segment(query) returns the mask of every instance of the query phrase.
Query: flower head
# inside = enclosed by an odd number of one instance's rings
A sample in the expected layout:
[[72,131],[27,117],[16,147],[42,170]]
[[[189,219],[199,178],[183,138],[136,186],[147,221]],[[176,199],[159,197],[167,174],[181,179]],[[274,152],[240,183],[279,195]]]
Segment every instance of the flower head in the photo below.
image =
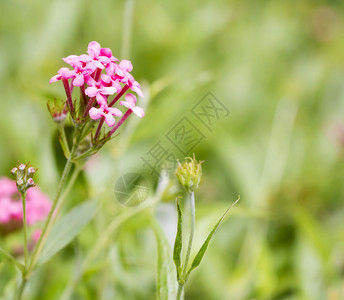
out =
[[11,171],[12,175],[15,177],[16,181],[17,188],[20,193],[25,193],[30,187],[34,187],[35,183],[32,177],[33,177],[37,170],[27,164],[21,164],[16,167],[12,168]]
[[178,166],[176,172],[177,177],[181,185],[186,191],[190,193],[196,191],[194,190],[198,188],[201,178],[202,174],[202,169],[201,165],[204,161],[199,161],[197,162],[194,154],[192,159],[191,157],[186,157],[185,161],[181,164],[178,160]]
[[[67,109],[70,115],[73,125],[87,128],[83,135],[83,139],[92,138],[92,142],[89,147],[95,146],[99,150],[99,145],[103,145],[110,139],[112,135],[126,120],[132,112],[141,118],[145,115],[142,108],[136,106],[137,100],[133,93],[143,97],[140,85],[131,73],[133,69],[132,63],[128,60],[124,59],[120,61],[113,55],[111,49],[107,48],[102,48],[98,42],[93,41],[88,44],[87,54],[75,55],[69,55],[62,60],[69,65],[69,68],[63,67],[50,79],[50,83],[56,82],[61,80],[66,93],[66,102],[62,107]],[[63,128],[64,124],[63,120],[67,115],[63,113],[59,113],[63,110],[52,107],[48,107],[53,117]],[[122,113],[115,105],[122,96],[125,96],[125,101],[120,101],[120,105],[129,109]],[[75,87],[80,90],[80,101],[75,100],[73,93]],[[93,126],[83,126],[91,120],[99,120],[98,127]],[[111,127],[107,133],[101,130],[104,122]],[[133,92],[125,95],[129,89]],[[86,151],[89,153],[95,153],[92,151]],[[68,155],[68,151],[64,153]]]

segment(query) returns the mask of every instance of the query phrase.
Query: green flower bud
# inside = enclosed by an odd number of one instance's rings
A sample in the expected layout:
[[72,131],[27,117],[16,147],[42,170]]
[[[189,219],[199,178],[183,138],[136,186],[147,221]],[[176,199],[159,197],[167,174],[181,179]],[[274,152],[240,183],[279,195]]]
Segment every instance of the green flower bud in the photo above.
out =
[[176,171],[176,175],[180,183],[185,190],[190,193],[195,191],[198,187],[201,179],[202,173],[202,169],[201,164],[205,161],[201,161],[197,162],[195,158],[195,155],[193,155],[193,158],[189,157],[186,157],[184,162],[182,163],[181,164],[178,160],[178,166]]

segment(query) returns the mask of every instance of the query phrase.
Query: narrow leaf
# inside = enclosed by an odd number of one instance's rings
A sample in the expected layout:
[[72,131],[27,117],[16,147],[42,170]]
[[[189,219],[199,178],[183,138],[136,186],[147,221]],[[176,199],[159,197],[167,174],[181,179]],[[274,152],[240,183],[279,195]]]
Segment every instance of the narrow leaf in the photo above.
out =
[[225,217],[231,208],[240,200],[240,195],[239,197],[226,211],[212,230],[205,241],[195,257],[189,270],[188,270],[186,278],[188,278],[188,277],[192,270],[199,266],[210,242],[210,241],[218,229],[222,222]]
[[170,246],[165,235],[160,226],[156,220],[152,218],[152,226],[156,237],[157,243],[157,253],[158,257],[157,272],[157,300],[176,300],[177,288],[173,262],[170,254],[171,252]]
[[178,221],[177,232],[175,240],[173,255],[173,259],[176,266],[178,280],[179,280],[181,271],[181,261],[182,241],[182,214],[178,201],[178,197],[176,201],[178,216]]
[[11,261],[23,272],[24,270],[24,265],[22,264],[18,261],[9,253],[5,250],[0,247],[0,253],[2,253],[5,257]]
[[74,208],[60,219],[54,226],[51,231],[46,242],[38,261],[40,265],[47,261],[58,252],[70,243],[79,233],[85,225],[89,223],[95,214],[97,206],[97,202],[93,200],[90,200],[79,205]]
[[65,144],[60,134],[59,139],[59,141],[62,149],[64,153],[65,157],[68,157],[66,158],[70,157],[70,152],[68,148],[68,145]]

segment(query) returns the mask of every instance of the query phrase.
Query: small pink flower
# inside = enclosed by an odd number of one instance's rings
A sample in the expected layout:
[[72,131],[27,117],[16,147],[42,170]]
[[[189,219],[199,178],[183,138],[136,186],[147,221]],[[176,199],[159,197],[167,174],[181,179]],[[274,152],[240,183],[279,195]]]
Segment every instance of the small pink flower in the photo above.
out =
[[112,51],[108,48],[101,48],[100,44],[98,42],[94,41],[89,43],[87,52],[93,61],[101,63],[103,67],[100,69],[104,69],[107,65],[112,63],[116,61],[118,61],[118,59],[113,56],[112,55]]
[[136,104],[137,100],[135,96],[133,94],[127,93],[125,97],[126,101],[121,101],[120,104],[126,107],[132,111],[135,114],[141,118],[145,115],[144,112],[144,111],[141,107],[137,107]]
[[103,105],[107,104],[107,97],[105,96],[112,95],[118,91],[115,87],[111,86],[110,87],[104,86],[104,85],[103,81],[99,82],[89,80],[88,84],[92,83],[92,85],[88,87],[85,91],[85,94],[90,97],[96,97],[97,101],[99,105]]
[[104,117],[105,119],[106,124],[110,127],[114,126],[116,121],[115,120],[114,116],[119,117],[123,116],[122,115],[122,112],[118,109],[117,108],[109,107],[106,105],[101,105],[101,107],[99,108],[92,107],[89,112],[91,119],[96,120],[102,118],[100,117]]
[[[10,179],[6,177],[1,177],[0,180],[0,199],[2,199],[4,197],[9,197],[13,195],[15,193],[17,193],[17,189],[15,181]],[[1,208],[0,211],[1,213]]]
[[[22,202],[19,194],[16,187],[16,182],[5,177],[1,177],[0,180],[0,226],[6,226],[6,224],[12,221],[22,221],[23,216],[22,207]],[[37,187],[33,187],[27,190],[26,197],[26,208],[27,222],[29,226],[37,222],[44,220],[48,214],[51,208],[52,204],[48,197],[44,194]]]
[[63,59],[64,61],[69,64],[75,69],[71,71],[71,75],[72,73],[74,78],[73,83],[74,86],[80,86],[84,85],[84,84],[91,75],[99,67],[104,68],[102,64],[99,63],[99,66],[94,64],[92,59],[87,55],[82,55],[78,56],[74,55],[71,55]]
[[119,65],[115,64],[111,65],[109,69],[106,70],[108,75],[114,72],[116,75],[116,77],[119,77],[119,81],[124,84],[128,85],[131,90],[136,93],[141,97],[144,97],[143,93],[142,93],[140,85],[134,78],[130,73],[133,69],[131,62],[128,60],[122,60],[119,64]]
[[67,79],[65,80],[75,77],[75,75],[74,71],[72,71],[65,67],[63,67],[57,71],[58,74],[52,77],[49,82],[50,84],[54,82],[56,82],[62,79]]

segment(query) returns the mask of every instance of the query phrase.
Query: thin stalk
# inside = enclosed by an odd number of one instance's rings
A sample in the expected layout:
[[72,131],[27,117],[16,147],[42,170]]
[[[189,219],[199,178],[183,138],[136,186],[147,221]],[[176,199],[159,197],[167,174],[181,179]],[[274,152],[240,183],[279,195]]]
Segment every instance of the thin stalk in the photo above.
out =
[[39,239],[35,247],[30,264],[28,270],[28,274],[29,276],[30,272],[36,263],[39,255],[42,250],[45,243],[46,238],[50,231],[52,224],[53,215],[64,186],[66,180],[69,174],[71,167],[73,163],[70,159],[68,159],[65,166],[62,176],[59,183],[57,192],[53,202],[53,204],[44,227],[42,231],[41,237]]
[[23,277],[20,287],[19,286],[17,297],[16,297],[13,299],[21,300],[23,293],[24,290],[27,282],[27,280],[23,275]]
[[84,113],[83,118],[86,118],[88,114],[89,111],[93,105],[94,101],[95,101],[95,97],[92,97],[88,102]]
[[195,203],[194,192],[192,192],[189,194],[190,202],[190,212],[191,220],[190,229],[190,233],[187,251],[185,261],[184,268],[183,266],[182,278],[185,279],[187,271],[189,261],[191,252],[194,234],[195,224]]
[[98,138],[103,124],[104,124],[105,118],[106,117],[102,117],[100,121],[99,122],[95,135],[94,139],[96,142]]
[[67,79],[63,79],[62,77],[63,86],[64,86],[67,97],[67,102],[69,106],[71,112],[74,112],[74,107],[71,94],[71,90]]
[[177,293],[176,300],[181,300],[182,298],[182,294],[184,286],[184,284],[178,283],[178,289]]
[[132,112],[133,111],[129,109],[120,120],[113,129],[109,132],[107,136],[110,137],[111,137],[111,136],[123,123],[130,115]]
[[98,81],[101,75],[102,69],[97,69],[97,70],[94,75],[95,82],[96,81]]
[[27,270],[27,275],[29,276],[36,263],[45,243],[47,237],[51,229],[53,223],[55,210],[59,202],[60,197],[62,193],[63,188],[70,172],[73,162],[73,157],[77,148],[79,141],[79,134],[80,129],[76,129],[74,142],[70,157],[68,158],[61,178],[58,187],[57,192],[54,199],[53,204],[46,221],[40,237],[36,245],[31,259],[30,264]]
[[85,92],[85,85],[84,83],[81,87],[80,85],[80,98],[84,101],[80,101],[82,105],[82,106],[86,106],[88,101],[87,102],[87,98]]
[[127,86],[126,84],[122,89],[120,93],[110,102],[109,107],[112,107],[122,96],[129,88],[128,84]]
[[24,263],[25,271],[28,265],[28,246],[27,231],[27,227],[26,208],[26,192],[22,192],[21,194],[23,211],[23,224],[24,242]]
[[70,191],[74,184],[82,168],[77,166],[73,171],[73,172],[64,191],[64,192],[60,198],[60,200],[57,205],[55,210],[55,214],[53,215],[53,219],[52,223],[54,224],[54,223],[65,200]]

